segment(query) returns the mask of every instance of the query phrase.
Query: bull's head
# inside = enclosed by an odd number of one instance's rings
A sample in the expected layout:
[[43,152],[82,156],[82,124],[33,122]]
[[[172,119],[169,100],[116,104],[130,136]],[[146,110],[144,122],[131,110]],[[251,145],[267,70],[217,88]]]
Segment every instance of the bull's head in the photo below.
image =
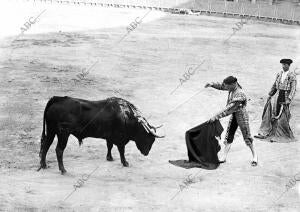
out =
[[166,136],[161,136],[156,133],[156,129],[160,128],[162,125],[158,127],[155,127],[149,124],[145,118],[144,118],[139,119],[139,120],[137,129],[135,142],[137,147],[143,155],[147,156],[148,155],[155,140],[155,138],[162,138]]

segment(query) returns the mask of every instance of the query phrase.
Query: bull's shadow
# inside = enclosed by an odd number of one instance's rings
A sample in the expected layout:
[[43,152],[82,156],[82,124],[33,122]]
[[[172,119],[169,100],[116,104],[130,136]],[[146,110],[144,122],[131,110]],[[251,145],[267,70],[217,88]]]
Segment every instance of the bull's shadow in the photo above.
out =
[[83,139],[89,137],[106,139],[108,149],[106,159],[113,162],[111,151],[114,145],[116,145],[120,154],[121,161],[124,167],[128,167],[129,165],[124,156],[125,150],[125,145],[131,140],[135,142],[137,147],[144,156],[148,155],[156,138],[161,138],[165,137],[156,134],[156,129],[160,127],[155,127],[149,124],[147,120],[142,115],[140,111],[132,104],[126,100],[117,97],[113,97],[98,101],[91,101],[69,97],[63,97],[53,96],[48,102],[44,110],[43,125],[43,129],[41,138],[40,157],[40,166],[38,170],[47,168],[46,161],[46,156],[50,146],[53,142],[55,135],[58,139],[56,148],[56,152],[59,169],[63,175],[66,171],[63,164],[63,153],[68,141],[68,139],[71,134],[75,136],[81,145]]

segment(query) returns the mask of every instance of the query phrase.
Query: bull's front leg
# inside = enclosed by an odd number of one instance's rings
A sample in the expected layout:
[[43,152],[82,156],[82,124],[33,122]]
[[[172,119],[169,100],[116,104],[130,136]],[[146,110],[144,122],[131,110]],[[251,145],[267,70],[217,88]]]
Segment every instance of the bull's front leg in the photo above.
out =
[[124,153],[125,153],[125,145],[118,145],[118,149],[120,154],[121,161],[124,167],[128,167],[129,165],[130,164],[126,161]]

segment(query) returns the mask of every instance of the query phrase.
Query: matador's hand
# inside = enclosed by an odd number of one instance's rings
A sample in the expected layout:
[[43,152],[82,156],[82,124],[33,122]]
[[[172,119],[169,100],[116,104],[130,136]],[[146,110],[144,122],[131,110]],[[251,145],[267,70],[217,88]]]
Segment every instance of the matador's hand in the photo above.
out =
[[290,102],[292,101],[288,98],[285,103],[288,104],[292,103]]

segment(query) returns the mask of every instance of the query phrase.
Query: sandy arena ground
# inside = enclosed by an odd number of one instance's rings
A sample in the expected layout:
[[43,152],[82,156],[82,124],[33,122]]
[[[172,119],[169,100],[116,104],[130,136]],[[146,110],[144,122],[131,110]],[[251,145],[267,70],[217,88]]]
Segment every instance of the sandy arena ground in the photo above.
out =
[[[225,105],[227,93],[203,88],[206,82],[219,81],[229,75],[235,75],[249,96],[249,110],[252,134],[256,133],[260,124],[261,114],[267,95],[277,72],[281,71],[280,59],[284,57],[291,58],[295,61],[290,69],[300,68],[300,27],[249,20],[227,43],[222,42],[232,33],[232,28],[239,20],[235,19],[200,16],[185,16],[166,14],[153,11],[148,14],[140,25],[119,43],[118,42],[126,33],[126,27],[136,18],[145,15],[147,10],[115,9],[61,5],[22,3],[0,3],[1,24],[0,59],[0,133],[0,211],[181,211],[300,211],[300,186],[299,182],[286,192],[286,184],[299,172],[300,104],[299,82],[298,91],[292,105],[292,116],[291,125],[297,139],[295,143],[270,143],[254,140],[259,157],[259,167],[250,167],[251,154],[243,141],[239,130],[226,162],[216,170],[191,169],[187,170],[171,165],[167,160],[187,159],[184,135],[186,130],[207,120]],[[153,124],[164,124],[161,134],[166,133],[166,138],[156,140],[149,155],[145,158],[131,141],[126,147],[126,157],[131,167],[125,168],[121,165],[117,148],[113,149],[114,162],[106,161],[106,141],[90,138],[84,140],[83,145],[79,148],[77,140],[71,136],[64,154],[64,163],[68,172],[64,176],[59,173],[55,152],[56,138],[49,151],[47,159],[50,168],[38,172],[40,139],[44,107],[49,98],[54,95],[75,97],[93,100],[98,100],[113,96],[123,97],[136,105]],[[190,68],[203,63],[195,74],[172,94],[170,94],[179,84],[183,74]],[[46,9],[38,21],[16,40],[22,26],[30,17],[35,17]],[[67,198],[74,189],[73,185],[85,174],[93,173],[89,179]],[[82,81],[76,75],[98,61]],[[193,182],[180,192],[179,186],[189,175]],[[221,122],[226,129],[228,118],[224,118]]]

